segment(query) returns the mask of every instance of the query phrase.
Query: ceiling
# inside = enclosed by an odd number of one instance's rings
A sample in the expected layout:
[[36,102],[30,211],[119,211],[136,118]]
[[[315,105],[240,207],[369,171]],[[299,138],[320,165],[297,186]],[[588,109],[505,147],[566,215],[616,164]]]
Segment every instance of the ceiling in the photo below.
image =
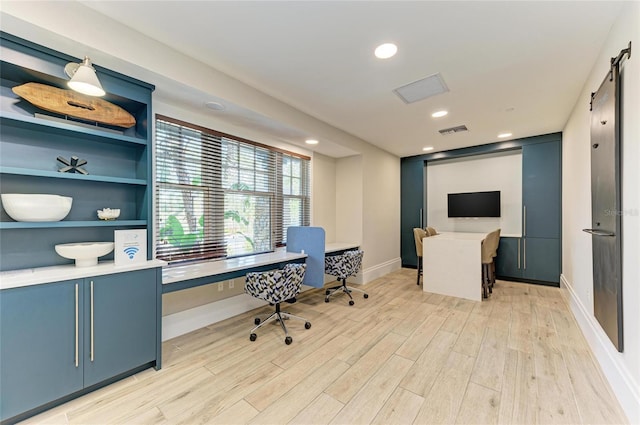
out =
[[[434,152],[467,146],[496,142],[498,133],[512,132],[510,139],[562,131],[605,39],[620,10],[622,2],[608,1],[499,1],[411,1],[261,1],[82,1],[85,5],[335,127],[347,132],[400,157],[421,154],[424,146],[434,146]],[[392,91],[396,88],[439,72],[450,91],[407,105]],[[385,42],[397,43],[399,53],[391,59],[381,60],[373,56],[374,47]],[[289,131],[283,139],[292,137],[291,131],[278,123],[266,123],[263,118],[259,124],[271,131]],[[443,136],[437,130],[464,124],[470,131]],[[448,116],[435,119],[430,114],[441,109],[449,110]]]

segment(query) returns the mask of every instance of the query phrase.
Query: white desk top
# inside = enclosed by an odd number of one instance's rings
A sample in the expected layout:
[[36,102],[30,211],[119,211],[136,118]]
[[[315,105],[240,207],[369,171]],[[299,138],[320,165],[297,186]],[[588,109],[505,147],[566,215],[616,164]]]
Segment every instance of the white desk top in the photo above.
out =
[[265,265],[274,264],[284,261],[289,261],[302,258],[306,258],[307,254],[296,253],[292,253],[284,251],[276,251],[276,252],[253,255],[223,260],[201,262],[165,268],[163,271],[163,284],[169,284],[181,281],[203,277],[212,276],[221,274]]
[[329,253],[342,250],[353,249],[358,248],[360,245],[356,243],[348,242],[331,242],[333,243],[329,243],[325,244],[325,253]]
[[151,260],[146,262],[122,266],[115,266],[113,261],[105,262],[99,262],[96,266],[84,267],[76,267],[72,264],[56,266],[43,267],[0,272],[0,289],[7,289],[74,279],[79,279],[88,277],[106,275],[165,266],[166,262],[159,260]]

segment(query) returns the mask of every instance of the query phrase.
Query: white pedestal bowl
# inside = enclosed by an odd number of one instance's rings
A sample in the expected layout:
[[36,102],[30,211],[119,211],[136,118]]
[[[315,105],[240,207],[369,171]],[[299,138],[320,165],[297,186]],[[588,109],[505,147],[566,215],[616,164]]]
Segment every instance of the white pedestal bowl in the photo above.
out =
[[71,243],[54,245],[56,252],[62,257],[75,260],[76,267],[87,267],[97,265],[99,257],[109,254],[114,248],[114,242],[81,242],[79,243]]

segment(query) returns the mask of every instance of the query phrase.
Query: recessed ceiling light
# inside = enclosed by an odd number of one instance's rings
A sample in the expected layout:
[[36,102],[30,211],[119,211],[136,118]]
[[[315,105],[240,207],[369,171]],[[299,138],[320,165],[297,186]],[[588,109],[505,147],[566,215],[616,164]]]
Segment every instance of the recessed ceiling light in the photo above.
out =
[[312,145],[317,145],[319,143],[318,140],[312,139],[308,139],[304,142],[307,144]]
[[374,53],[376,57],[382,59],[386,59],[392,57],[396,54],[397,50],[397,46],[395,44],[391,43],[384,43],[376,48]]
[[444,110],[439,110],[441,111],[434,112],[431,116],[435,118],[437,118],[445,116],[448,114],[448,111]]
[[500,133],[502,134],[498,134],[498,138],[506,138],[512,136],[512,133]]
[[430,146],[429,147],[425,147],[421,150],[426,151],[430,151],[434,149],[434,147]]
[[207,108],[217,111],[221,111],[226,109],[226,107],[222,104],[218,102],[213,101],[209,101],[204,104]]

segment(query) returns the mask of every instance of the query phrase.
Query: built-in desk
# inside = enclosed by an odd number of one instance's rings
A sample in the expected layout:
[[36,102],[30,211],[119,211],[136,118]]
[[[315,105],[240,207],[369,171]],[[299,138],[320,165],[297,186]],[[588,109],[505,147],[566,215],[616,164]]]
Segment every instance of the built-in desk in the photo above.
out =
[[423,291],[478,301],[482,301],[482,267],[481,246],[482,240],[488,235],[485,233],[444,232],[437,235],[428,237],[423,239]]
[[162,293],[167,293],[194,287],[223,281],[243,276],[250,272],[258,272],[281,268],[288,263],[303,263],[308,254],[282,251],[275,252],[260,254],[223,260],[211,261],[182,265],[163,269]]

